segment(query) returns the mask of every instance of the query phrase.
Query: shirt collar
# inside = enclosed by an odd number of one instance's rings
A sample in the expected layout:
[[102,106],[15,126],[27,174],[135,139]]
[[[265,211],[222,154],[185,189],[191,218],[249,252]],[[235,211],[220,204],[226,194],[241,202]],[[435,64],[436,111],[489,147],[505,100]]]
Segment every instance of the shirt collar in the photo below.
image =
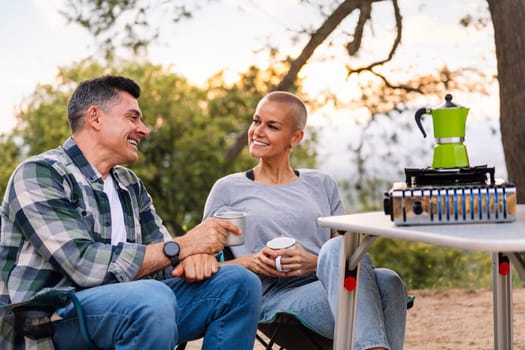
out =
[[88,160],[85,157],[81,150],[75,142],[71,136],[63,143],[63,148],[66,153],[72,161],[89,180],[93,182],[97,182],[102,181],[102,177],[98,170],[92,166]]

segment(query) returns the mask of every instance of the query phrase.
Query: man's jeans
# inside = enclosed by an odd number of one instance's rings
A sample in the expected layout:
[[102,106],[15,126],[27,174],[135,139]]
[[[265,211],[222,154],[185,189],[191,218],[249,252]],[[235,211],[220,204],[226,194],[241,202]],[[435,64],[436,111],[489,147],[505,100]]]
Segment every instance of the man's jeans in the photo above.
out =
[[[102,349],[137,349],[173,350],[176,344],[204,337],[202,349],[223,349],[252,350],[260,309],[261,288],[260,281],[256,275],[237,265],[222,265],[218,273],[203,282],[188,283],[182,279],[176,278],[160,281],[146,279],[137,281],[111,284],[87,289],[76,293],[82,305],[89,334],[98,347]],[[86,348],[80,333],[78,321],[73,306],[70,305],[56,312],[64,319],[55,322],[56,331],[54,337],[55,348],[65,350]]]

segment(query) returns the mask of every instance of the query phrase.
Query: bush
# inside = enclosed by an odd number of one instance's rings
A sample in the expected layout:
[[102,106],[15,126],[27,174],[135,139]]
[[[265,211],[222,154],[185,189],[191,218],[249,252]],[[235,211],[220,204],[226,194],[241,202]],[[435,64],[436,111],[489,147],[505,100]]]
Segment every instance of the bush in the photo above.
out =
[[376,266],[387,267],[396,271],[403,279],[407,285],[408,289],[435,289],[456,287],[463,288],[490,288],[492,279],[492,258],[490,252],[471,252],[426,244],[383,238],[377,238],[370,250],[370,254]]

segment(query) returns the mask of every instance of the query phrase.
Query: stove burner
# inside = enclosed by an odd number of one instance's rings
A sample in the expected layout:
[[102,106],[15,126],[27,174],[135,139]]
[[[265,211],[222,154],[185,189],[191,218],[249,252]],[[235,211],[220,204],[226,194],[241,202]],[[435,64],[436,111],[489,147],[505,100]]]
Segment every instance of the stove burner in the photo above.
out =
[[449,169],[421,168],[405,168],[406,183],[409,187],[420,186],[430,186],[434,185],[438,186],[471,185],[495,185],[495,168],[484,165],[480,166]]
[[495,167],[481,166],[448,169],[436,168],[405,168],[406,182],[398,182],[385,194],[384,203],[385,214],[390,215],[392,221],[397,225],[459,224],[464,223],[503,222],[511,222],[516,220],[516,189],[513,184],[494,178]]

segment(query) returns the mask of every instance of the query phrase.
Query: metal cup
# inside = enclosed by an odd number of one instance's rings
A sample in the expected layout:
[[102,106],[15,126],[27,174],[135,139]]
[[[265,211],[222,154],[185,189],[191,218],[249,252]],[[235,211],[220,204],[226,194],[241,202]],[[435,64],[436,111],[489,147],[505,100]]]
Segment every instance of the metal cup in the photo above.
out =
[[240,228],[241,233],[238,235],[231,232],[228,232],[227,238],[224,246],[235,246],[244,244],[244,235],[245,227],[246,213],[242,212],[229,211],[227,212],[218,212],[214,214],[214,217],[226,220]]

